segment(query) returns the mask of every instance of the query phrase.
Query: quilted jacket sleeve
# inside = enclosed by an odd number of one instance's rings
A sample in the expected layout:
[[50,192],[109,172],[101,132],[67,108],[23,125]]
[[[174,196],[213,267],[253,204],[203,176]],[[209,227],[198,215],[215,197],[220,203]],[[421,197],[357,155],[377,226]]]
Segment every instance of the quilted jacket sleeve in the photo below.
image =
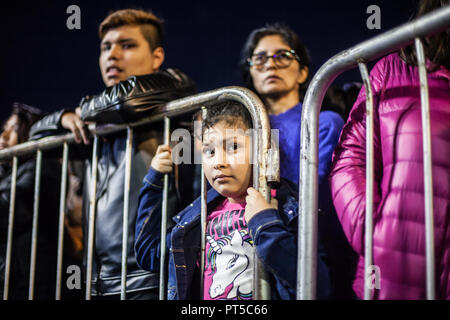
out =
[[[330,177],[330,181],[334,205],[344,231],[352,247],[358,254],[363,255],[364,251],[364,235],[366,196],[366,101],[365,86],[360,92],[342,132],[338,145],[334,152]],[[370,74],[374,100],[374,220],[376,216],[376,210],[380,201],[380,194],[379,181],[381,181],[382,167],[379,120],[378,113],[378,103],[383,90],[384,75],[388,72],[386,68],[386,58],[384,58],[375,65]]]
[[126,80],[122,81],[115,85],[108,88],[101,93],[96,95],[84,97],[80,102],[81,112],[81,119],[85,121],[94,121],[98,123],[115,123],[117,124],[136,121],[151,115],[158,109],[155,108],[174,100],[196,93],[196,85],[188,76],[179,70],[170,68],[165,70],[159,71],[151,74],[138,76],[131,76]]
[[65,109],[60,110],[45,116],[44,118],[37,122],[31,127],[29,135],[30,136],[29,140],[37,140],[44,137],[49,136],[56,135],[69,132],[68,130],[64,129],[61,125],[61,118],[64,113],[71,110]]

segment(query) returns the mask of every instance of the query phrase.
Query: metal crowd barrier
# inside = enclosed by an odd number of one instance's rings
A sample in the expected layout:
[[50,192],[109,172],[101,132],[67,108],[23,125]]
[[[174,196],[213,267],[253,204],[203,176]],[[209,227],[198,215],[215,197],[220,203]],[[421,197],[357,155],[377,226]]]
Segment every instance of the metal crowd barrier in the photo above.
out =
[[[86,280],[86,300],[91,300],[93,254],[94,250],[95,225],[98,152],[98,139],[102,136],[127,129],[126,156],[126,165],[124,193],[122,255],[121,298],[126,300],[127,251],[130,175],[133,148],[132,144],[133,128],[153,122],[164,120],[164,141],[168,145],[170,133],[170,118],[182,114],[191,112],[202,107],[206,108],[221,100],[233,100],[242,103],[250,112],[256,134],[253,140],[253,159],[257,159],[257,165],[253,165],[253,187],[258,190],[270,201],[270,195],[268,184],[270,177],[279,177],[279,167],[268,166],[268,157],[278,153],[270,150],[270,125],[264,105],[254,93],[247,89],[239,87],[225,87],[181,99],[176,100],[159,107],[155,115],[131,124],[95,126],[91,124],[89,128],[93,135],[92,176],[88,225]],[[36,268],[36,254],[38,227],[39,197],[41,184],[42,156],[43,151],[63,146],[61,189],[60,198],[60,210],[58,232],[58,242],[55,299],[61,300],[61,286],[63,250],[64,225],[69,144],[74,143],[74,135],[70,133],[65,135],[48,137],[35,141],[28,142],[0,151],[0,160],[13,158],[13,162],[6,258],[4,292],[3,299],[7,300],[8,296],[16,196],[17,162],[18,157],[36,152],[36,170],[33,217],[29,287],[29,299],[34,300]],[[160,299],[164,299],[166,294],[165,271],[166,267],[166,233],[168,190],[168,175],[164,175],[164,184],[161,235],[161,250]],[[253,289],[254,299],[270,299],[270,289],[265,271],[254,253],[255,259],[255,269],[253,283]],[[202,236],[204,241],[206,224],[206,182],[203,174],[202,188],[201,192],[202,202]],[[202,240],[201,257],[205,255],[205,244]]]
[[[366,121],[367,125],[366,144],[366,157],[368,162],[366,168],[366,207],[365,230],[365,280],[371,276],[370,270],[372,265],[373,207],[373,103],[372,90],[367,69],[366,63],[415,42],[419,69],[422,111],[425,193],[426,265],[426,283],[427,299],[435,299],[434,250],[433,209],[433,198],[431,164],[431,144],[427,77],[426,73],[424,52],[420,38],[426,37],[444,30],[450,26],[450,6],[447,6],[357,45],[336,55],[327,61],[318,71],[313,78],[305,96],[302,113],[301,128],[300,172],[299,195],[299,218],[297,299],[308,300],[316,298],[317,225],[318,199],[318,122],[321,104],[326,91],[335,78],[343,72],[358,66],[364,83],[367,97],[366,104]],[[364,299],[371,299],[371,290],[366,281]]]
[[[307,91],[302,109],[300,166],[298,264],[297,289],[297,299],[316,299],[316,287],[318,182],[318,121],[321,103],[328,87],[339,74],[354,67],[359,66],[367,93],[367,154],[368,164],[366,169],[367,181],[373,182],[373,102],[370,81],[365,63],[410,44],[415,41],[420,72],[424,150],[426,238],[427,282],[427,299],[435,299],[434,269],[433,216],[430,130],[428,93],[424,54],[420,38],[439,32],[450,26],[450,5],[430,14],[380,35],[342,52],[326,62],[315,75]],[[235,87],[226,87],[173,101],[159,108],[157,114],[132,124],[96,126],[91,125],[90,129],[94,136],[92,166],[92,178],[88,235],[86,283],[86,300],[91,299],[92,272],[96,203],[97,150],[98,137],[123,130],[127,130],[126,162],[123,236],[122,256],[121,299],[126,299],[126,260],[128,228],[128,211],[133,128],[148,123],[164,120],[164,142],[168,144],[170,117],[193,111],[203,106],[207,107],[220,100],[234,100],[242,103],[250,112],[254,128],[259,135],[253,141],[253,155],[258,164],[253,166],[253,184],[269,201],[268,177],[279,177],[279,167],[268,166],[268,157],[277,153],[270,149],[270,127],[266,111],[260,99],[253,93],[245,88]],[[63,160],[61,188],[56,280],[56,300],[61,298],[62,255],[64,230],[64,219],[69,145],[75,141],[73,134],[50,137],[25,143],[0,151],[0,160],[13,158],[12,178],[5,269],[4,294],[2,299],[7,300],[8,295],[16,195],[17,158],[36,151],[36,169],[29,284],[29,300],[34,299],[34,288],[39,205],[40,181],[42,161],[42,151],[63,146]],[[366,274],[372,263],[372,243],[373,183],[367,183],[365,261]],[[160,299],[165,299],[165,241],[168,179],[166,175],[164,180],[161,253]],[[256,258],[254,277],[254,299],[270,299],[270,288],[266,274],[260,262]],[[206,181],[202,174],[202,238],[201,258],[204,254],[204,239],[206,223]],[[365,299],[371,299],[370,288],[365,287]]]

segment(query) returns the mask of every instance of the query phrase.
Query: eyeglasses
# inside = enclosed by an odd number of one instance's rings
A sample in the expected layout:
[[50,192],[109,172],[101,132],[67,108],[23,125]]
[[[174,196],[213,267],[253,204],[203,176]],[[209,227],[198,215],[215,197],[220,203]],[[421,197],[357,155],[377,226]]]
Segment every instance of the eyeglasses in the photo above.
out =
[[294,59],[300,62],[300,58],[294,50],[278,50],[275,54],[271,55],[267,55],[263,52],[253,55],[247,59],[247,62],[250,67],[254,67],[258,69],[262,68],[270,58],[272,58],[276,66],[282,68],[288,67]]

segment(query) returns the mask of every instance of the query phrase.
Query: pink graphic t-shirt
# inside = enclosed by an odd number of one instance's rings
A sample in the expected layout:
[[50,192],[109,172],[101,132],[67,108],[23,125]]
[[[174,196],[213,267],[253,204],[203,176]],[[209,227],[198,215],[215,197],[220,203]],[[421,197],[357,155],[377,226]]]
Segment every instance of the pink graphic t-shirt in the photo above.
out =
[[253,260],[253,242],[249,234],[247,224],[244,218],[245,208],[245,204],[240,204],[230,203],[226,198],[215,210],[208,215],[206,234],[205,259],[204,282],[204,300],[250,300],[252,296]]

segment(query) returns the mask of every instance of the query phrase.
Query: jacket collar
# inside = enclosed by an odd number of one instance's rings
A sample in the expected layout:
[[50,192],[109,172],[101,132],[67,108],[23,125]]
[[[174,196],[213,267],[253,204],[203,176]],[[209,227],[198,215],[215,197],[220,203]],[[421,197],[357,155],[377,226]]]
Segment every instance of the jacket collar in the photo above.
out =
[[[285,179],[281,179],[281,185],[278,191],[278,196],[283,203],[285,203],[285,208],[291,215],[293,217],[297,216],[298,212],[298,203],[297,205],[298,197],[298,186],[290,181]],[[201,208],[201,196],[200,196],[178,214],[171,219],[178,224],[187,224],[193,221],[200,216]],[[214,188],[210,188],[207,193],[207,212],[210,212],[225,198],[218,193]],[[287,200],[291,197],[291,201]]]
[[[192,222],[200,214],[201,210],[201,196],[200,196],[184,209],[179,213],[171,219],[178,224],[186,224]],[[214,208],[217,204],[225,198],[219,194],[214,188],[210,188],[207,193],[207,212],[209,212],[211,208]]]

